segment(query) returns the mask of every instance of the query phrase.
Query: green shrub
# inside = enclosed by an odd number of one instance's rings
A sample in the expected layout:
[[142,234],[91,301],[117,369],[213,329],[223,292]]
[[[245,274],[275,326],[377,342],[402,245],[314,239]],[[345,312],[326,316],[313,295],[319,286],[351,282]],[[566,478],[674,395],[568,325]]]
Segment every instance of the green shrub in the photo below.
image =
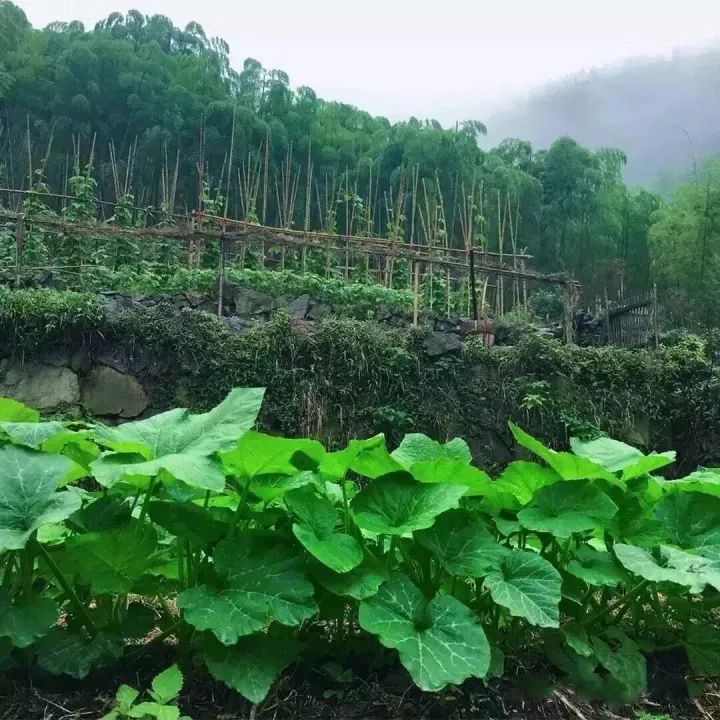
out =
[[[317,440],[273,437],[252,430],[265,393],[262,389],[235,389],[210,412],[196,416],[182,409],[116,427],[40,422],[31,410],[0,398],[0,661],[78,678],[122,662],[124,655],[172,637],[165,650],[206,670],[254,704],[264,700],[278,674],[309,651],[313,663],[339,661],[333,647],[352,659],[372,648],[386,647],[421,690],[434,692],[469,679],[505,676],[503,659],[524,669],[544,654],[544,666],[581,695],[611,704],[630,704],[646,691],[646,655],[659,647],[684,649],[688,677],[703,678],[720,675],[720,629],[714,609],[720,601],[720,470],[702,470],[668,483],[656,474],[675,460],[672,452],[646,454],[610,438],[572,441],[572,452],[555,452],[513,424],[513,438],[536,461],[514,460],[494,479],[471,463],[470,447],[458,437],[443,445],[421,434],[408,434],[391,454],[382,435],[350,442],[342,451],[328,452]],[[148,702],[136,705],[137,691],[124,686],[109,717],[177,717],[176,699],[183,679],[175,667],[155,678]]]
[[47,290],[25,290],[11,291],[0,287],[0,333],[7,346],[23,352],[37,349],[41,346],[46,349],[58,344],[69,344],[100,325],[105,317],[102,306],[97,296],[87,293]]

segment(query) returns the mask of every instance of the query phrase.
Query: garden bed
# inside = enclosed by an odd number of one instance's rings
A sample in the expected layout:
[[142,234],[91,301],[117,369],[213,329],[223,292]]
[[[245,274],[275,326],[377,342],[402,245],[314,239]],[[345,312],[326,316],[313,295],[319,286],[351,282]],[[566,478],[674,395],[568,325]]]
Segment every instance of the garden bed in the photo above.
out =
[[[469,682],[451,692],[431,695],[418,691],[404,672],[395,670],[380,677],[376,674],[354,679],[350,684],[334,684],[335,697],[325,697],[329,687],[327,674],[307,668],[295,668],[281,678],[266,700],[257,707],[200,671],[187,676],[178,706],[184,714],[196,720],[246,720],[250,718],[278,720],[417,720],[461,720],[465,718],[481,718],[489,720],[713,720],[720,716],[720,687],[711,687],[700,699],[690,699],[682,692],[683,677],[671,668],[660,669],[650,680],[650,693],[634,705],[610,708],[600,703],[580,700],[570,688],[556,688],[547,698],[532,698],[506,682],[494,681],[487,687],[479,682]],[[157,656],[123,668],[123,673],[100,678],[94,677],[80,684],[52,678],[7,677],[0,680],[0,720],[96,720],[112,708],[116,689],[121,682],[137,687],[148,687],[157,669],[166,666]]]

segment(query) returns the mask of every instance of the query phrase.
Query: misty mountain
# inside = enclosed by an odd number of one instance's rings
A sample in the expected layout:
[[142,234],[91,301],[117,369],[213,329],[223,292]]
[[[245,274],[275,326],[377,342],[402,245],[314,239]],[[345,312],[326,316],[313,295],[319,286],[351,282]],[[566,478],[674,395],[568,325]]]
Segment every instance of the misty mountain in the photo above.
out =
[[711,47],[700,50],[676,52],[669,58],[634,60],[616,67],[604,68],[581,74],[550,85],[498,112],[488,120],[487,146],[493,146],[506,137],[528,138],[537,147],[547,147],[560,136],[571,136],[581,143],[594,148],[611,146],[624,150],[629,158],[625,176],[629,184],[642,184],[661,189],[668,189],[692,175],[694,162],[700,165],[711,156],[720,152],[720,41]]

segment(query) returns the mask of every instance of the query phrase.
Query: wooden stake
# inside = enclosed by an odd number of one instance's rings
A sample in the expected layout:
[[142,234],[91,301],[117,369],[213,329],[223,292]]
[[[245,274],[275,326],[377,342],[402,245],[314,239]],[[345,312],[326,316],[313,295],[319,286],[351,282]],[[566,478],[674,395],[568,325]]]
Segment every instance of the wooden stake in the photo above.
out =
[[[304,222],[304,230],[307,234],[310,228],[311,206],[311,195],[313,168],[311,153],[312,143],[308,143],[308,155],[306,171],[305,215]],[[307,247],[303,246],[301,253],[302,257],[301,264],[302,273],[305,273],[307,268]]]
[[225,264],[226,266],[225,256],[226,252],[224,235],[225,231],[225,226],[222,227],[222,235],[219,242],[220,251],[218,275],[218,296],[217,315],[220,319],[223,315],[223,300],[225,280]]
[[563,284],[563,290],[565,301],[565,340],[567,344],[574,344],[574,315],[578,297],[576,286],[570,283]]
[[605,319],[606,317],[606,328],[607,344],[610,345],[612,344],[611,326],[610,313],[610,308],[608,296],[607,292],[607,288],[605,288],[604,293]]
[[224,220],[221,229],[221,235],[219,241],[219,257],[218,280],[218,300],[217,313],[218,317],[222,317],[223,313],[223,301],[225,278],[226,254],[225,239],[226,223],[228,215],[230,190],[230,182],[232,175],[232,169],[234,150],[236,121],[237,101],[234,106],[231,141],[229,154],[227,180],[224,213]]
[[419,289],[419,275],[420,265],[419,261],[414,261],[413,264],[414,275],[413,286],[413,327],[418,328],[418,323]]
[[[266,136],[263,181],[263,200],[262,221],[264,225],[266,222],[268,186],[269,178],[269,151],[270,141],[269,130]],[[263,268],[264,266],[264,251],[263,253]]]
[[24,248],[25,230],[24,220],[22,218],[17,221],[16,228],[16,246],[15,279],[15,288],[18,289],[20,287],[22,260]]
[[653,283],[653,320],[654,340],[656,350],[659,346],[659,310],[657,294],[657,285]]
[[29,189],[32,190],[33,186],[33,175],[32,158],[31,145],[30,126],[29,115],[26,116],[27,130],[27,144],[28,166],[28,171]]
[[474,250],[472,244],[469,249],[470,284],[472,304],[472,317],[475,322],[475,326],[477,330],[478,316],[478,309],[477,294],[475,273]]

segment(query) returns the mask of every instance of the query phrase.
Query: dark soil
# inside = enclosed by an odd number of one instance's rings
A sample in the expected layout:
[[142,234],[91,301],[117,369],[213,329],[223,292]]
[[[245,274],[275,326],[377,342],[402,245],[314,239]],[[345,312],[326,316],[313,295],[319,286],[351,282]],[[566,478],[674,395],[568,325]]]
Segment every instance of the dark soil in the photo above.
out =
[[[620,720],[640,718],[659,720],[664,714],[673,720],[720,720],[720,687],[712,684],[698,700],[688,699],[684,682],[673,669],[678,667],[671,656],[649,661],[649,694],[633,707],[612,708],[578,700],[569,688],[543,686],[543,697],[537,697],[541,686],[530,671],[518,670],[514,682],[492,681],[488,686],[478,681],[467,682],[462,687],[436,694],[421,693],[412,683],[402,668],[390,667],[387,671],[353,679],[346,683],[334,681],[321,670],[305,667],[292,668],[277,682],[264,702],[255,708],[233,691],[211,679],[202,669],[184,668],[185,684],[179,705],[182,712],[195,720],[292,720],[348,718],[354,720],[458,720],[465,718],[528,720]],[[114,694],[119,684],[125,683],[142,690],[147,689],[153,676],[170,663],[169,658],[145,657],[140,665],[125,663],[111,673],[95,673],[82,682],[31,672],[14,671],[0,676],[0,720],[96,720],[112,708]]]

